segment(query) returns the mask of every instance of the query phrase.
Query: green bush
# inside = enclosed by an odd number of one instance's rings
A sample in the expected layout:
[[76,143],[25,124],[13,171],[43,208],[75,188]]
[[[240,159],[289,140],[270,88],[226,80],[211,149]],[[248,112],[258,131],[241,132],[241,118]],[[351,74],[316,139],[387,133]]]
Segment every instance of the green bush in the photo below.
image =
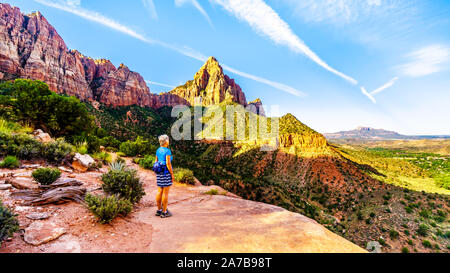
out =
[[420,224],[418,229],[417,232],[420,235],[424,237],[426,237],[427,236],[429,231],[429,227],[428,226],[424,224]]
[[153,167],[153,165],[156,161],[156,157],[152,155],[151,155],[139,160],[139,164],[142,168],[151,170]]
[[131,212],[133,207],[132,203],[128,200],[119,198],[117,195],[107,197],[101,196],[97,196],[90,194],[86,194],[85,201],[90,211],[98,218],[100,223],[105,224],[109,223],[115,218],[119,215],[126,216]]
[[13,169],[18,168],[20,165],[20,163],[18,159],[14,156],[8,156],[4,158],[3,161],[0,162],[0,168],[4,168]]
[[126,141],[121,144],[119,148],[119,151],[125,155],[123,156],[133,157],[138,155],[138,148],[135,144],[135,143],[130,141]]
[[19,223],[16,217],[17,215],[13,214],[10,210],[3,206],[3,205],[0,199],[0,247],[2,243],[2,242],[9,237],[11,237],[14,233],[15,232],[19,230]]
[[93,158],[101,161],[102,163],[107,164],[111,163],[112,161],[112,157],[109,153],[105,152],[98,152],[100,153],[95,153],[93,156]]
[[175,168],[174,171],[174,180],[180,183],[183,183],[193,185],[195,184],[195,179],[194,175],[192,171],[188,169],[179,168]]
[[156,153],[156,146],[150,144],[149,141],[145,140],[141,137],[137,137],[137,138],[134,142],[130,141],[123,142],[120,146],[119,149],[120,152],[129,157],[134,157],[139,155],[143,155],[152,154]]
[[107,136],[100,139],[100,144],[101,146],[109,148],[109,147],[114,148],[119,148],[121,143],[120,141],[111,136]]
[[45,144],[43,148],[43,157],[49,161],[51,162],[58,163],[62,162],[64,160],[71,154],[74,149],[74,147],[66,142],[62,139],[57,139],[56,141]]
[[389,234],[391,239],[394,240],[398,238],[399,237],[399,233],[395,230],[390,230]]
[[53,168],[41,168],[36,170],[32,173],[32,177],[39,183],[43,185],[49,185],[53,183],[58,179],[59,179],[61,175],[61,171],[59,169]]
[[8,134],[0,131],[0,154],[5,155],[12,155],[17,157],[20,159],[28,159],[39,158],[41,157],[42,149],[43,145],[39,142],[30,136],[26,134]]
[[42,129],[49,133],[55,137],[67,137],[77,135],[83,132],[90,132],[95,126],[93,116],[90,115],[85,105],[76,98],[57,94],[49,89],[48,84],[38,81],[18,79],[13,82],[5,82],[0,84],[0,115],[14,121],[32,125],[33,127]]
[[122,169],[111,168],[109,172],[101,176],[103,183],[102,187],[105,192],[111,194],[119,194],[121,197],[130,201],[133,203],[138,203],[145,194],[143,188],[143,184],[141,183],[136,170],[123,167]]
[[75,145],[75,151],[80,154],[83,155],[84,155],[88,154],[88,146],[87,142],[81,142],[76,144]]
[[403,252],[401,253],[405,253],[405,254],[410,252],[408,248],[407,247],[403,247],[401,251]]
[[219,193],[217,189],[212,189],[208,191],[203,194],[214,195],[218,195]]
[[432,246],[431,242],[427,240],[424,240],[422,243],[422,245],[426,248],[431,248]]

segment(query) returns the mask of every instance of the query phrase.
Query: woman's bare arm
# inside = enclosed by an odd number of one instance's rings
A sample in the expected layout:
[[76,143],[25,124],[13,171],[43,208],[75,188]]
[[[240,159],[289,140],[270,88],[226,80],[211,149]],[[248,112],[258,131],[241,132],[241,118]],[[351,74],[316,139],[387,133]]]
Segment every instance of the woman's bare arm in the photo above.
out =
[[171,156],[169,155],[166,156],[166,161],[167,167],[170,173],[171,173],[172,178],[172,180],[174,176],[172,167],[171,162]]

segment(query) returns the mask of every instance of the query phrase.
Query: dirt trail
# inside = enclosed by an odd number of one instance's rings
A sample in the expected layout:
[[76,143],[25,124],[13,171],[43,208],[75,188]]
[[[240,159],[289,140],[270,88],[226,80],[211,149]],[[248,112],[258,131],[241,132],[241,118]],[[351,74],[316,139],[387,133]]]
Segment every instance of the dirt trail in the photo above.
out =
[[[208,195],[204,193],[214,188],[220,193],[226,192],[217,186],[188,186],[177,183],[172,187],[169,198],[169,207],[174,217],[164,219],[155,216],[156,175],[133,164],[133,168],[139,168],[139,174],[145,186],[146,195],[132,213],[127,218],[117,218],[109,225],[100,225],[84,205],[72,202],[62,205],[53,205],[41,207],[26,207],[8,197],[10,190],[0,192],[0,197],[4,203],[16,208],[23,229],[33,222],[24,216],[32,212],[49,212],[52,216],[46,220],[38,220],[48,224],[52,222],[66,230],[65,234],[54,241],[38,246],[29,245],[23,239],[23,232],[17,233],[13,239],[5,242],[0,249],[0,253],[12,252],[85,253],[137,252],[141,253],[166,252],[241,252],[365,252],[361,248],[328,230],[307,217],[267,204],[244,200],[231,194]],[[100,182],[101,171],[76,174],[76,179],[83,182],[89,192],[100,193],[101,181]]]

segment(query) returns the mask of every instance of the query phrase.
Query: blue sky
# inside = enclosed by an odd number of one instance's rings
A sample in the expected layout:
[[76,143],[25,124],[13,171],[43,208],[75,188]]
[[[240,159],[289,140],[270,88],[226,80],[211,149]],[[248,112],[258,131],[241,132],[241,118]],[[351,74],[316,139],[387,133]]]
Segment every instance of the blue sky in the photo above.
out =
[[21,8],[22,12],[40,11],[57,30],[71,49],[76,49],[89,57],[110,59],[116,66],[122,63],[143,75],[153,93],[164,92],[191,79],[206,57],[215,56],[231,77],[236,79],[250,100],[259,98],[267,105],[279,105],[279,114],[292,113],[309,126],[323,133],[352,129],[360,125],[397,131],[406,134],[450,134],[450,24],[450,2],[445,0],[198,0],[143,0],[127,1],[47,0],[5,1]]

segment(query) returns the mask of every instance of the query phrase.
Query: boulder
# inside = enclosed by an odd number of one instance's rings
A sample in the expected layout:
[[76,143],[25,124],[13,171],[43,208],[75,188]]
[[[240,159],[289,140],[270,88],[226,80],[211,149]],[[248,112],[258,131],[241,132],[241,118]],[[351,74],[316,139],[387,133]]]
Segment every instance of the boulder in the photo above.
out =
[[33,164],[29,165],[22,165],[22,168],[25,169],[36,169],[41,167],[41,165],[37,164]]
[[65,229],[56,225],[55,223],[51,222],[46,222],[38,221],[32,223],[25,229],[24,240],[27,243],[36,246],[47,243],[51,241],[55,240],[61,236],[66,233]]
[[39,129],[33,132],[33,134],[35,139],[41,142],[46,143],[52,142],[53,140],[49,134],[42,131],[42,130]]
[[31,213],[26,215],[26,218],[33,220],[43,220],[48,219],[51,215],[48,213]]
[[6,182],[14,187],[14,188],[22,190],[34,190],[39,188],[39,187],[38,183],[37,183],[31,179],[27,178],[19,177],[18,178],[10,179],[6,181]]
[[0,190],[7,190],[12,188],[12,185],[10,184],[0,184]]
[[87,155],[82,155],[78,153],[74,156],[72,166],[75,170],[82,172],[86,172],[94,163],[95,165],[95,161],[91,156]]
[[382,251],[381,252],[381,247],[382,247],[380,243],[376,241],[370,241],[369,243],[368,241],[366,248],[369,252],[374,253],[381,253]]
[[74,172],[72,170],[62,166],[61,166],[57,168],[59,169],[59,170],[63,172],[72,173]]

